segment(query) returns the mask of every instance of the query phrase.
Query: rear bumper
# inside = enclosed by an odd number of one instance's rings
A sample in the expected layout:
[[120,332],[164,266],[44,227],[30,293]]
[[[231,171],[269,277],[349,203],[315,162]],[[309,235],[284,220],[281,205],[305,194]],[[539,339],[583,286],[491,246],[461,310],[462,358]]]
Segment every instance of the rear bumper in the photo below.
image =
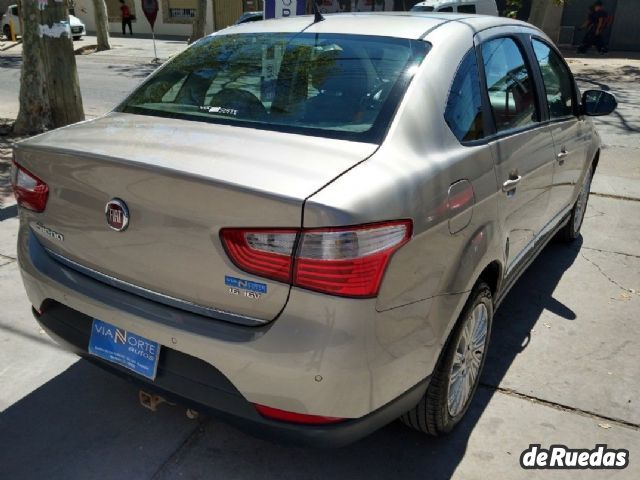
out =
[[[216,371],[226,388],[192,390],[193,382],[184,383],[176,378],[166,383],[150,383],[126,371],[119,372],[167,395],[173,395],[222,413],[252,429],[276,430],[278,438],[295,437],[302,432],[311,437],[336,434],[336,444],[352,441],[392,420],[414,406],[427,387],[426,381],[440,350],[439,340],[428,322],[427,313],[437,318],[444,318],[429,300],[384,312],[375,312],[375,298],[357,301],[292,289],[287,307],[277,320],[263,326],[249,327],[216,320],[155,302],[106,284],[65,266],[47,253],[36,233],[28,226],[33,214],[22,210],[18,243],[18,258],[26,291],[31,303],[39,310],[43,304],[58,304],[67,308],[72,322],[56,320],[48,310],[40,319],[44,328],[81,355],[86,355],[87,338],[78,337],[82,319],[97,318],[161,344],[169,357],[190,358]],[[294,426],[264,419],[253,408],[255,403],[290,412],[353,419],[337,425],[318,427]],[[234,403],[244,406],[241,412],[235,409]]]
[[361,418],[324,426],[312,425],[301,425],[271,420],[261,416],[252,405],[219,370],[199,359],[164,346],[161,351],[156,378],[152,381],[126,369],[93,356],[87,352],[92,318],[56,302],[48,302],[43,314],[33,314],[43,329],[56,340],[89,361],[136,384],[142,389],[155,392],[168,399],[221,418],[256,436],[280,442],[321,447],[337,447],[354,442],[394,420],[415,405],[424,393],[428,383],[426,379],[390,403]]

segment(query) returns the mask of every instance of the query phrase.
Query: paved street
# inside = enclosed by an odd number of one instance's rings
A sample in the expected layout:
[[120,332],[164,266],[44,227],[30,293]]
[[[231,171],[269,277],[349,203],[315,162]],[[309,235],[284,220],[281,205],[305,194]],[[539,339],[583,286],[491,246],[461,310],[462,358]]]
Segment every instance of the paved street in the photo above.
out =
[[[113,50],[87,55],[76,55],[79,77],[85,112],[88,118],[100,115],[111,109],[143,79],[158,66],[152,62],[154,55],[152,40],[122,37],[111,38]],[[18,100],[21,60],[21,44],[0,52],[0,118],[13,118],[18,110]],[[163,61],[187,47],[186,41],[173,40],[157,40],[157,55]],[[88,36],[73,43],[76,49],[97,43],[94,36]]]
[[[409,479],[598,478],[640,479],[640,159],[640,61],[609,58],[569,60],[583,88],[604,88],[615,93],[621,104],[616,115],[597,120],[605,145],[593,186],[581,239],[571,246],[551,243],[515,286],[497,314],[485,373],[471,410],[460,427],[444,439],[425,438],[396,422],[354,445],[338,450],[318,450],[286,447],[254,439],[213,418],[188,419],[180,406],[162,405],[155,414],[139,406],[136,388],[59,349],[36,325],[24,294],[15,259],[16,209],[7,194],[8,140],[0,136],[0,479],[163,479],[184,478],[257,479],[396,478]],[[87,114],[103,114],[152,70],[147,42],[137,54],[130,43],[108,55],[78,56],[79,73]],[[519,466],[520,453],[532,443],[564,444],[572,448],[591,448],[600,443],[630,450],[630,466],[624,470],[590,471],[524,471]],[[16,117],[20,58],[5,56],[11,49],[0,54],[0,117]],[[169,55],[183,46],[176,44],[165,51]]]

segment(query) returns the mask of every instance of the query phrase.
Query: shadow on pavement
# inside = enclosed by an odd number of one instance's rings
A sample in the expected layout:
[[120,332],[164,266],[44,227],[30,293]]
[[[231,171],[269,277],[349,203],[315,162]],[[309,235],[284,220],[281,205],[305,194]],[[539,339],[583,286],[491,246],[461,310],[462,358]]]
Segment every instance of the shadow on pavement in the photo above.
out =
[[[448,436],[436,439],[415,432],[396,422],[353,445],[338,450],[319,450],[288,447],[257,440],[214,420],[203,423],[202,433],[187,440],[201,425],[185,418],[184,409],[163,405],[155,415],[138,406],[136,388],[84,361],[80,361],[0,414],[0,463],[5,478],[87,479],[94,478],[149,478],[164,471],[171,478],[171,468],[180,469],[180,459],[192,449],[199,451],[195,468],[197,477],[208,478],[216,471],[216,478],[361,478],[448,479],[465,456],[469,437],[490,402],[495,391],[514,360],[528,345],[531,331],[546,308],[569,321],[577,321],[573,310],[554,299],[553,293],[565,270],[571,266],[578,254],[580,242],[570,247],[552,243],[542,253],[515,286],[497,313],[494,323],[491,344],[482,382],[471,407],[461,424]],[[188,446],[176,456],[171,457],[184,444]]]
[[0,57],[0,68],[13,68],[17,69],[21,68],[22,62],[22,56],[14,56],[4,55]]
[[156,70],[160,66],[157,64],[138,64],[134,65],[109,65],[108,69],[113,71],[121,75],[137,78],[145,78]]
[[572,265],[579,253],[582,242],[582,236],[577,241],[570,245],[551,242],[530,266],[515,285],[496,313],[494,320],[491,344],[481,380],[481,384],[493,387],[499,386],[514,358],[527,348],[531,335],[531,331],[545,309],[568,321],[576,321],[576,315],[571,309],[554,298],[553,293],[564,273]]
[[143,409],[137,402],[137,391],[127,383],[106,373],[85,361],[80,361],[0,414],[0,477],[7,479],[94,479],[124,478],[139,479],[150,478],[159,467],[198,425],[185,418],[184,410],[168,407],[153,413]]
[[[627,134],[640,132],[640,125],[637,120],[637,112],[636,108],[639,101],[637,90],[632,87],[640,82],[640,68],[633,66],[624,66],[613,70],[606,70],[602,68],[591,68],[582,70],[575,74],[576,81],[587,88],[609,91],[615,95],[618,101],[618,107],[610,116],[597,118],[599,123],[609,126],[617,133]],[[612,89],[610,84],[620,85],[621,82],[628,84],[629,88]]]

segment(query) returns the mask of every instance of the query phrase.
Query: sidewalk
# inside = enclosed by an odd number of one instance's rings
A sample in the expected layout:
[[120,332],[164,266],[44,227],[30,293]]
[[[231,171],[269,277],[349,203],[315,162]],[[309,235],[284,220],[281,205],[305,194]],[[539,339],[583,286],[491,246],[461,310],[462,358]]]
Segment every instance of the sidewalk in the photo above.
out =
[[618,107],[612,115],[593,119],[602,138],[603,147],[597,173],[594,177],[591,192],[596,195],[625,199],[640,200],[640,88],[640,55],[629,52],[615,53],[608,55],[583,56],[567,53],[567,61],[582,91],[590,89],[602,89],[615,94],[618,101]]
[[[134,61],[149,61],[154,58],[153,40],[149,37],[145,35],[124,36],[118,35],[110,37],[111,50],[91,54],[99,57],[110,58],[116,58],[120,61],[127,58]],[[186,38],[169,36],[156,37],[156,46],[158,58],[164,61],[185,49],[188,46]],[[17,43],[4,41],[0,41],[0,57],[5,56],[22,56],[22,42]],[[78,40],[73,42],[74,50],[98,44],[95,35],[87,35]]]
[[11,190],[10,183],[10,174],[12,154],[12,145],[18,138],[5,135],[10,124],[6,119],[0,119],[0,220],[2,220],[3,211],[12,207],[15,203],[15,199]]

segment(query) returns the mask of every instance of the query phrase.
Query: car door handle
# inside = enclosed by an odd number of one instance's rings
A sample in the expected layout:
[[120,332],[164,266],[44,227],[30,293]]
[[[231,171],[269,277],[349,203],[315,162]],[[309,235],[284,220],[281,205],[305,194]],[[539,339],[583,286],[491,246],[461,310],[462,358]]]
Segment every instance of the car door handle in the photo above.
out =
[[517,185],[521,180],[522,176],[518,175],[517,177],[510,178],[503,183],[502,186],[502,191],[506,193],[509,193],[514,191]]

